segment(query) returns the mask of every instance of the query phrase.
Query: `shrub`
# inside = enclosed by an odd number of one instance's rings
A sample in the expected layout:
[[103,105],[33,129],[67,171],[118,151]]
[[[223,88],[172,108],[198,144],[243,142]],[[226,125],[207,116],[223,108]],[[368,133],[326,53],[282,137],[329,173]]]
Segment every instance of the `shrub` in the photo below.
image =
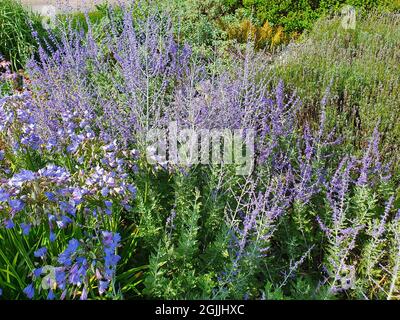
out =
[[242,8],[249,14],[253,15],[261,25],[267,21],[275,26],[283,26],[286,32],[290,33],[295,32],[300,32],[311,29],[315,21],[319,18],[334,11],[338,11],[346,4],[354,6],[360,9],[367,10],[375,8],[379,8],[383,10],[400,10],[400,3],[397,1],[384,0],[374,1],[343,0],[298,1],[259,0],[245,0],[241,1],[234,1],[234,4],[230,3],[226,5],[236,8]]

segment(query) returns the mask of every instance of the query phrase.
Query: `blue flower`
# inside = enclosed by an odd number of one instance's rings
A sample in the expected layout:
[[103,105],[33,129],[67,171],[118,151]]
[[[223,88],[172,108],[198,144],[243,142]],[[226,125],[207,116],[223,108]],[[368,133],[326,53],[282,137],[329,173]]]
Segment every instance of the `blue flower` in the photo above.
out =
[[14,200],[9,200],[8,202],[11,208],[16,212],[17,212],[21,211],[24,207],[25,206],[24,202],[18,199],[12,199]]
[[39,249],[34,252],[34,256],[38,258],[42,258],[43,259],[47,253],[47,248],[45,247],[43,247]]
[[52,290],[50,288],[48,295],[47,296],[47,300],[54,300],[55,298],[55,296]]
[[75,217],[76,209],[72,204],[62,201],[59,204],[60,210],[69,214]]
[[22,223],[21,222],[20,226],[22,230],[24,236],[25,234],[25,236],[28,235],[31,229],[31,225],[30,224]]
[[35,150],[39,149],[41,142],[41,138],[34,134],[30,134],[22,138],[21,141],[22,144],[30,146],[31,148]]
[[105,187],[103,188],[102,188],[101,192],[102,196],[106,197],[107,196],[109,192],[109,188]]
[[82,291],[82,293],[80,299],[81,300],[87,300],[87,297],[88,293],[86,287],[84,287]]
[[10,196],[9,193],[8,193],[2,189],[0,189],[0,202],[3,202],[8,201]]
[[116,246],[117,246],[121,239],[119,234],[118,233],[114,233],[107,231],[102,231],[103,239],[103,244],[105,247],[112,248],[112,250],[114,250]]
[[75,188],[72,193],[72,197],[75,202],[76,203],[78,204],[82,202],[82,199],[85,193],[85,190],[83,190],[79,188]]
[[137,190],[135,186],[130,184],[130,185],[127,186],[127,187],[133,198],[135,198],[137,191]]
[[4,150],[0,150],[0,161],[2,161],[4,159],[5,155],[5,154]]
[[33,272],[33,273],[36,278],[39,278],[42,273],[42,268],[36,268]]
[[56,195],[54,193],[50,192],[46,192],[43,194],[45,194],[49,201],[55,201],[56,199]]
[[14,175],[9,181],[9,185],[10,184],[14,186],[21,187],[24,182],[28,182],[33,180],[36,178],[35,173],[29,170],[21,170],[19,173],[15,174]]
[[66,228],[71,222],[72,224],[72,220],[68,217],[64,215],[61,218],[61,220],[59,220],[56,222],[58,227],[61,229]]
[[105,204],[107,208],[106,207],[105,212],[107,215],[111,215],[112,211],[111,210],[112,206],[112,202],[110,201],[105,201]]
[[109,281],[107,280],[100,280],[99,283],[99,288],[98,286],[99,294],[103,294],[108,289],[109,285]]
[[11,220],[5,220],[4,222],[5,226],[7,229],[11,229],[15,226],[14,222],[10,219]]
[[56,234],[54,232],[50,232],[49,238],[50,240],[50,242],[54,242],[56,239]]
[[78,286],[82,284],[86,276],[87,270],[87,265],[86,260],[85,258],[83,263],[77,263],[73,265],[69,272],[69,282],[74,285],[78,285]]
[[0,287],[0,296],[2,296],[3,292],[3,291]]
[[120,259],[120,256],[116,255],[115,251],[121,239],[120,235],[118,233],[114,233],[107,231],[103,231],[102,233],[103,237],[104,253],[105,253],[104,260],[105,274],[107,279],[112,279],[113,276],[115,272],[116,266]]
[[60,289],[64,289],[65,287],[65,283],[66,275],[64,271],[59,269],[55,271],[55,280],[57,285]]
[[58,260],[59,263],[64,265],[66,266],[70,266],[72,263],[71,256],[75,253],[79,246],[79,241],[75,239],[71,239],[67,247],[64,252],[59,255]]
[[31,284],[27,286],[23,291],[24,294],[30,299],[32,299],[34,296],[35,290],[34,292],[33,284]]

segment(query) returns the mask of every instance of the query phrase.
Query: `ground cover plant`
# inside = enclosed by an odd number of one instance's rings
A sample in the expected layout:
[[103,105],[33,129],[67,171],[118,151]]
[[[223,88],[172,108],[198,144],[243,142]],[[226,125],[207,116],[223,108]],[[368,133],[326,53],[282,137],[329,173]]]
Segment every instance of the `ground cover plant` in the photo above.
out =
[[[354,30],[341,30],[340,18],[319,22],[321,31],[305,36],[334,50],[328,40],[332,38],[340,44],[347,39],[350,44],[330,54],[340,61],[347,58],[353,47],[362,48],[351,65],[345,60],[333,80],[325,68],[328,63],[313,44],[301,44],[288,54],[278,53],[273,58],[250,41],[220,56],[200,49],[197,42],[180,35],[180,24],[162,9],[135,4],[114,9],[107,7],[100,19],[62,17],[59,27],[44,38],[33,32],[38,45],[37,53],[25,66],[28,81],[23,90],[4,87],[0,105],[0,299],[399,299],[400,205],[396,141],[386,138],[397,133],[395,119],[386,116],[392,109],[398,95],[396,73],[397,20],[375,14]],[[241,139],[253,133],[253,150],[240,150],[252,155],[252,169],[238,175],[239,162],[184,163],[162,158],[148,144],[148,132],[171,132],[171,122],[180,131],[239,130]],[[336,109],[341,80],[350,96],[341,112],[351,113],[345,108],[360,100],[361,127],[343,124]],[[343,75],[345,67],[355,77],[363,73],[369,86],[359,91],[364,82],[351,81]],[[359,145],[351,146],[345,125],[356,132]],[[367,110],[366,91],[371,95],[371,103],[382,102],[372,113]],[[376,76],[364,64],[369,59],[378,65]],[[318,52],[314,70],[307,50]],[[314,82],[305,76],[312,69],[321,77]],[[387,73],[380,62],[385,57],[393,71]],[[292,53],[304,58],[297,63],[290,60]],[[375,30],[365,30],[374,23]]]

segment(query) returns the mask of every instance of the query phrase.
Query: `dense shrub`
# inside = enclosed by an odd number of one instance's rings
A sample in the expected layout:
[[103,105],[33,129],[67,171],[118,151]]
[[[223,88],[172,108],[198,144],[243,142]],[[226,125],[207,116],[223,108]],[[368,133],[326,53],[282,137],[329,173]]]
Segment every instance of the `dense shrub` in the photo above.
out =
[[346,5],[354,6],[359,12],[364,14],[373,8],[383,12],[398,12],[400,8],[400,2],[396,0],[365,1],[351,0],[288,1],[262,0],[209,0],[205,1],[191,0],[184,1],[161,1],[159,6],[168,11],[176,24],[179,24],[180,36],[195,45],[194,50],[209,53],[210,46],[220,49],[228,49],[234,42],[247,43],[249,38],[254,41],[257,48],[274,48],[291,40],[296,40],[303,31],[311,30],[318,19],[341,12]]
[[289,33],[296,31],[300,32],[306,29],[311,29],[315,21],[322,16],[333,11],[340,10],[346,4],[354,6],[358,8],[368,10],[368,9],[379,8],[389,10],[400,10],[400,4],[398,1],[384,0],[373,0],[369,1],[359,0],[323,0],[315,1],[308,0],[304,1],[290,0],[285,1],[275,0],[236,0],[232,1],[228,0],[222,2],[226,5],[237,10],[243,10],[248,14],[254,15],[260,25],[267,21],[274,25],[278,25],[283,26],[285,30]]

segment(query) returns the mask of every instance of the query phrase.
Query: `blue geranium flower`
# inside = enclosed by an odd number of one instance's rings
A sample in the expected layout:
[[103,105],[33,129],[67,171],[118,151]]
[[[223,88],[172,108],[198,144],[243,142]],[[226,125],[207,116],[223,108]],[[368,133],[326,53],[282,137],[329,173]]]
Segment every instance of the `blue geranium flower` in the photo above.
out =
[[42,258],[42,259],[46,256],[47,252],[47,248],[45,247],[43,247],[39,249],[34,252],[34,256],[38,258]]

